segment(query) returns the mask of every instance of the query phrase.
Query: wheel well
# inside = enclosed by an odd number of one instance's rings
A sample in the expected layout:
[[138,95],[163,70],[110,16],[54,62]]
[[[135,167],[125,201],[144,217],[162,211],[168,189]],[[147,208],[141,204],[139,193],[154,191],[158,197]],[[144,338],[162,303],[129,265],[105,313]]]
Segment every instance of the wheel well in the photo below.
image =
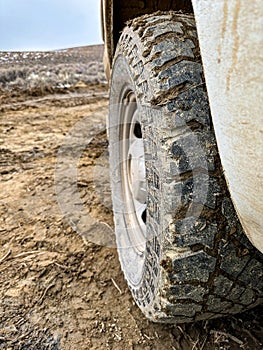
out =
[[193,13],[192,0],[101,0],[102,18],[102,32],[105,45],[104,48],[104,66],[107,79],[110,80],[112,62],[117,44],[122,31],[126,24],[126,22],[141,15],[150,14],[158,11],[167,11],[171,10],[176,11],[180,11],[184,13]]
[[192,3],[191,0],[127,0],[113,0],[113,34],[114,52],[121,33],[127,21],[144,14],[149,14],[155,12],[159,10],[164,11],[174,10],[175,11],[181,11],[187,13],[193,13]]

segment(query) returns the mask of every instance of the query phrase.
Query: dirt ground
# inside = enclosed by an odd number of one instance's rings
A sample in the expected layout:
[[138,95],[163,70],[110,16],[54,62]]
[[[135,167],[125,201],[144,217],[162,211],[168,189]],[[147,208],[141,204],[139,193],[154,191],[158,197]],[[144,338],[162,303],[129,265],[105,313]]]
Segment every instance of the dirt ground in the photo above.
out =
[[[263,348],[262,319],[262,306],[248,312],[227,318],[193,324],[169,325],[154,324],[146,319],[134,303],[124,280],[118,261],[116,249],[97,244],[113,227],[108,180],[107,157],[107,141],[105,129],[108,100],[107,86],[96,80],[96,84],[76,83],[67,90],[45,89],[44,94],[28,93],[24,90],[3,89],[0,96],[0,279],[0,349],[38,349],[85,350],[94,349],[151,350],[259,349]],[[77,188],[89,221],[85,220],[85,231],[75,232],[73,219],[67,216],[63,200],[58,189],[57,167],[60,151],[68,137],[84,120],[85,124],[82,135],[89,141],[78,160]],[[94,220],[102,223],[95,230]],[[71,164],[65,154],[64,165]],[[75,51],[74,61],[79,56]],[[104,161],[101,165],[102,154]]]

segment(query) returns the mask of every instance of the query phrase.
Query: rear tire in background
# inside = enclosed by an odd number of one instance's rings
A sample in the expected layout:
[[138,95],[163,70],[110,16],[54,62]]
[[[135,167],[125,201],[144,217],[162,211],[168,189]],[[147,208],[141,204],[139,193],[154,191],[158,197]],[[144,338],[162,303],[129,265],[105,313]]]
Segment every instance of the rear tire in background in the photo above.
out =
[[135,19],[125,28],[120,38],[115,56],[111,81],[109,124],[110,161],[112,193],[117,247],[121,266],[130,289],[136,302],[148,318],[154,321],[167,322],[188,322],[239,313],[260,303],[263,288],[262,267],[262,255],[250,244],[243,231],[232,204],[222,170],[215,139],[203,74],[194,19],[192,15],[160,12]]

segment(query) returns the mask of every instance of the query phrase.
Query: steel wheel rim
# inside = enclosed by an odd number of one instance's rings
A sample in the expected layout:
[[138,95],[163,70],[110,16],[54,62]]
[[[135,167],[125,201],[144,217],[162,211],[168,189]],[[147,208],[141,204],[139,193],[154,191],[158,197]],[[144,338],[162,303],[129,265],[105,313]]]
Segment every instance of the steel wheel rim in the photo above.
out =
[[146,174],[144,148],[142,134],[141,119],[134,93],[129,89],[124,95],[122,106],[122,118],[123,122],[121,126],[120,136],[121,158],[121,174],[125,213],[124,213],[128,238],[133,248],[139,255],[143,256],[145,251],[146,235]]

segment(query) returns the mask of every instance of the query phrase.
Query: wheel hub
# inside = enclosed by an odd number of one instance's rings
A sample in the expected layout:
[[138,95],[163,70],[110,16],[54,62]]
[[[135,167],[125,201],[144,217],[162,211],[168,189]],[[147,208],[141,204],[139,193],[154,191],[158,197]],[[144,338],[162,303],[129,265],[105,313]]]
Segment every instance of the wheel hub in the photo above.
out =
[[135,200],[144,205],[145,205],[146,201],[146,183],[145,162],[143,142],[141,138],[133,142],[130,147],[128,157],[129,161],[128,166],[128,171],[129,181],[131,192]]

